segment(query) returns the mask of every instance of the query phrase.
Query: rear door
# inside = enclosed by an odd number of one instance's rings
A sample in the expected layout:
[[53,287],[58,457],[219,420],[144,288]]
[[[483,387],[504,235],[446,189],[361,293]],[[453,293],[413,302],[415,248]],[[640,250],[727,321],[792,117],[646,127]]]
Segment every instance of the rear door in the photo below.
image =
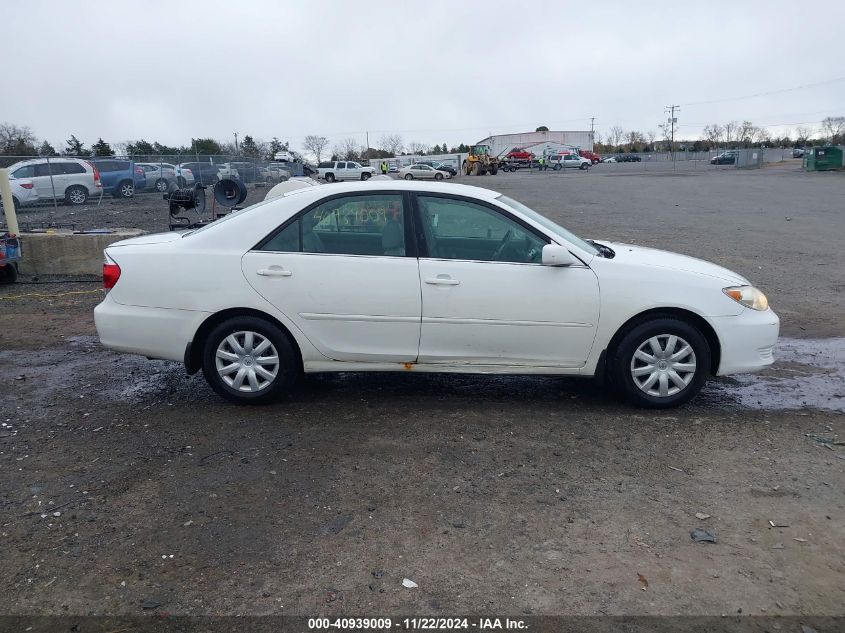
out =
[[392,192],[362,192],[358,194],[338,194],[311,206],[284,224],[243,257],[242,268],[246,279],[256,291],[290,319],[322,354],[334,360],[366,362],[414,362],[417,357],[420,331],[421,305],[418,263],[408,224],[408,194]]

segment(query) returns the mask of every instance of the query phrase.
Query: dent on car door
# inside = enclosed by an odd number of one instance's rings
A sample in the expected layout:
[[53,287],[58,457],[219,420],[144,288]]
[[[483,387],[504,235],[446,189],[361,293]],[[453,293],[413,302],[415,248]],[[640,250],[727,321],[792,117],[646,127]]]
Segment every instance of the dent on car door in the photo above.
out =
[[323,355],[334,360],[372,362],[413,362],[417,359],[420,329],[421,305],[418,264],[412,245],[407,246],[406,231],[407,214],[404,194],[388,193],[381,194],[367,193],[334,196],[304,211],[281,227],[244,256],[242,262],[243,273],[251,286],[290,320]]
[[594,339],[599,313],[599,290],[596,275],[587,266],[553,267],[540,265],[542,248],[549,241],[498,209],[465,199],[421,194],[416,197],[419,221],[426,250],[420,257],[422,316],[419,362],[488,365],[521,365],[559,367],[579,367],[585,363]]

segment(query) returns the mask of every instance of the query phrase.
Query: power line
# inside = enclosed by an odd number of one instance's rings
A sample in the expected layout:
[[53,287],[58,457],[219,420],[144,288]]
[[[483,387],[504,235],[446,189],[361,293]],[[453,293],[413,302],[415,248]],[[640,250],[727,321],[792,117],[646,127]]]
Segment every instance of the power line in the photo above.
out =
[[838,82],[845,81],[845,76],[823,81],[805,84],[788,88],[781,89],[763,92],[742,96],[695,102],[684,104],[686,107],[719,103],[755,98],[805,89],[809,88]]

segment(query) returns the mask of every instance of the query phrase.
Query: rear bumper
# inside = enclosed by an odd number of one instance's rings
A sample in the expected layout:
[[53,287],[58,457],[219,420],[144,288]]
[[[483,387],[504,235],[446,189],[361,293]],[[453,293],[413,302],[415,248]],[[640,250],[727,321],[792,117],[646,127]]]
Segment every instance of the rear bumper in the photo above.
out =
[[779,333],[779,318],[771,309],[761,312],[747,308],[737,316],[713,317],[707,319],[713,327],[720,341],[721,355],[717,375],[754,372],[765,368],[774,362],[773,352]]
[[107,294],[105,298],[94,310],[95,324],[101,342],[104,346],[117,351],[143,355],[149,357],[183,362],[186,347],[201,324],[211,313],[195,311],[125,305],[117,303]]

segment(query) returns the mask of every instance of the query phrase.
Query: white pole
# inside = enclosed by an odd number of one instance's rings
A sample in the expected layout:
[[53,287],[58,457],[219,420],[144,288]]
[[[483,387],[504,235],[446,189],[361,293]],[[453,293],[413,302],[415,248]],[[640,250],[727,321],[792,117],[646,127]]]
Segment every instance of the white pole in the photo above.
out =
[[0,196],[2,198],[8,231],[10,234],[19,235],[19,230],[12,192],[7,169],[3,168],[0,171]]

